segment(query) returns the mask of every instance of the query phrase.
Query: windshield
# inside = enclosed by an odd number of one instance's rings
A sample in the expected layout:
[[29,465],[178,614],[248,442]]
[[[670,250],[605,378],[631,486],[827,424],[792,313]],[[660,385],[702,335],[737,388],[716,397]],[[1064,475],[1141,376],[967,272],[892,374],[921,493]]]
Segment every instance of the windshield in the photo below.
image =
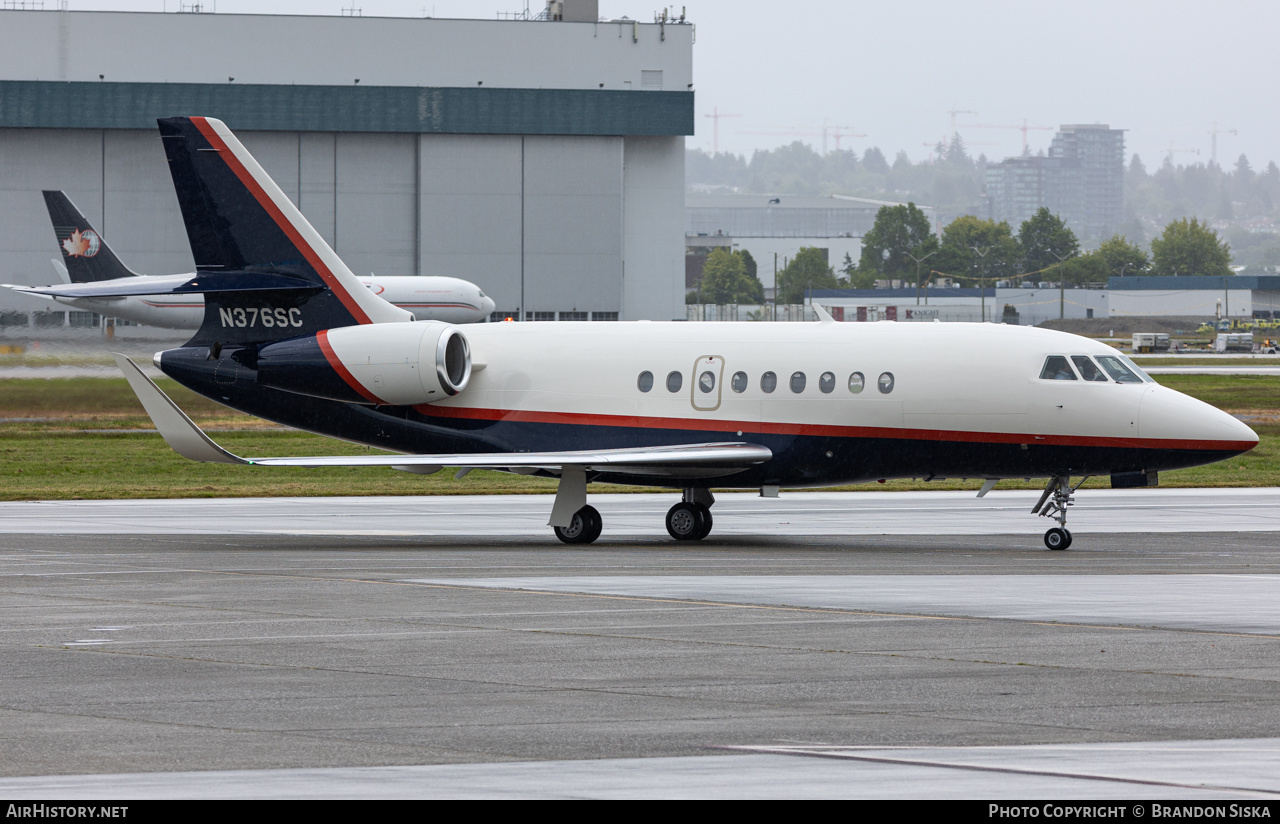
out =
[[1097,360],[1111,378],[1120,383],[1142,383],[1143,379],[1139,377],[1137,367],[1129,368],[1133,364],[1126,365],[1119,356],[1109,355],[1097,356]]

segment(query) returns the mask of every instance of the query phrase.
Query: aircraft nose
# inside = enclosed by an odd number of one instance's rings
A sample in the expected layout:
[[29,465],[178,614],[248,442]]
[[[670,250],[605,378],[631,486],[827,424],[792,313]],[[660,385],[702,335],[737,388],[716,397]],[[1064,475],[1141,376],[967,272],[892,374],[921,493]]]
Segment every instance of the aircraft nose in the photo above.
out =
[[490,315],[496,309],[496,303],[493,299],[486,295],[481,299],[481,305],[484,315]]
[[1142,397],[1139,415],[1139,435],[1143,440],[1154,439],[1186,442],[1187,448],[1233,454],[1245,452],[1255,447],[1259,441],[1257,434],[1247,425],[1233,416],[1199,400],[1159,385],[1150,385]]

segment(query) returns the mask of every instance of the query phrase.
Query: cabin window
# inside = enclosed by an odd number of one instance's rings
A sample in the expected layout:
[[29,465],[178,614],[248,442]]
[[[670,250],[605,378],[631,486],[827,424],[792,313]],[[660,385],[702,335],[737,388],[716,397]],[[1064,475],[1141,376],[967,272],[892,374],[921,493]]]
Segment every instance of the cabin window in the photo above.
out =
[[732,376],[731,383],[731,387],[735,393],[742,393],[746,390],[748,383],[748,377],[745,372],[739,371]]
[[705,394],[711,393],[715,389],[716,377],[712,371],[705,371],[699,376],[698,385],[699,391]]
[[853,372],[848,379],[848,387],[850,392],[854,394],[860,394],[863,390],[865,386],[865,378],[862,372]]
[[895,381],[893,373],[885,372],[880,374],[877,385],[878,390],[882,394],[890,394],[893,390]]
[[804,391],[806,384],[806,378],[805,373],[797,371],[791,375],[789,384],[791,392],[799,394]]
[[1078,355],[1070,357],[1081,377],[1087,381],[1097,381],[1108,382],[1108,377],[1089,357]]
[[679,392],[682,386],[682,373],[678,371],[673,371],[668,374],[666,381],[666,385],[669,392],[674,393]]
[[649,392],[653,387],[654,381],[654,377],[652,372],[646,370],[641,372],[638,377],[637,384],[639,390],[643,393]]
[[825,372],[820,376],[819,383],[819,388],[822,393],[826,394],[830,394],[834,391],[835,385],[835,378],[834,373],[829,372]]
[[1123,363],[1120,358],[1113,356],[1099,356],[1098,361],[1111,377],[1119,383],[1142,383],[1142,379]]
[[1068,362],[1066,357],[1062,356],[1048,356],[1040,375],[1040,379],[1051,380],[1077,380],[1076,376]]
[[769,371],[762,374],[760,385],[763,392],[767,394],[774,392],[777,387],[777,376],[773,371]]

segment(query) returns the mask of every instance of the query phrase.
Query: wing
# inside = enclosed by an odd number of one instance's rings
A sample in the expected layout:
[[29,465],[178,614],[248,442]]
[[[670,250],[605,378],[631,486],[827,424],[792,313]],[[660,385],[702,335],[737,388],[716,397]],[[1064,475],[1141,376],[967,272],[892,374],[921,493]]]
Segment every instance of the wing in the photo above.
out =
[[144,275],[84,283],[70,283],[35,287],[4,284],[12,289],[37,296],[76,298],[100,298],[172,294],[197,294],[214,292],[316,290],[314,284],[288,275],[241,272],[219,272],[212,277],[202,274]]
[[562,472],[568,467],[576,471],[605,470],[615,474],[702,478],[730,475],[771,459],[773,454],[767,447],[746,443],[712,443],[623,449],[514,453],[468,453],[417,455],[391,454],[382,455],[262,458],[246,459],[228,452],[208,437],[126,356],[115,354],[116,361],[162,436],[175,451],[191,460],[268,467],[358,467],[385,466],[419,473],[441,467],[486,468],[517,471],[543,469]]

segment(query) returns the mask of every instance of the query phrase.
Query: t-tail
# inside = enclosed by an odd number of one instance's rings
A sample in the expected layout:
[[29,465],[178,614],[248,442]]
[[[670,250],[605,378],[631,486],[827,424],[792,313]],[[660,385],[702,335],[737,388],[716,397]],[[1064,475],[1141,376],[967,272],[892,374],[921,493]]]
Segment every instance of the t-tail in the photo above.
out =
[[124,265],[97,231],[62,191],[46,190],[43,194],[57,241],[62,252],[63,262],[72,283],[90,283],[138,275]]
[[209,117],[181,117],[158,120],[158,124],[197,269],[194,290],[205,294],[205,316],[202,326],[187,346],[259,344],[348,326],[413,320],[413,315],[376,296],[361,283],[273,181],[223,122]]

